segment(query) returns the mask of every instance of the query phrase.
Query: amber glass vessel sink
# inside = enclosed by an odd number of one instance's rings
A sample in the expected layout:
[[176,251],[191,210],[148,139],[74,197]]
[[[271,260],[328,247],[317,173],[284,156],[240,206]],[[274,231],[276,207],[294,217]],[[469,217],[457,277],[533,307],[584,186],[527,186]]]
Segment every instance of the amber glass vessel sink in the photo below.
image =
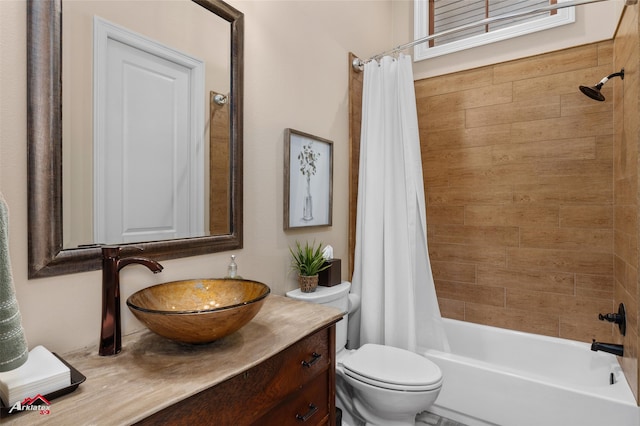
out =
[[261,308],[270,291],[268,286],[260,282],[238,279],[195,279],[163,283],[140,290],[129,297],[126,303],[134,315],[152,331],[159,335],[175,341],[196,344],[211,342],[235,332],[252,320]]

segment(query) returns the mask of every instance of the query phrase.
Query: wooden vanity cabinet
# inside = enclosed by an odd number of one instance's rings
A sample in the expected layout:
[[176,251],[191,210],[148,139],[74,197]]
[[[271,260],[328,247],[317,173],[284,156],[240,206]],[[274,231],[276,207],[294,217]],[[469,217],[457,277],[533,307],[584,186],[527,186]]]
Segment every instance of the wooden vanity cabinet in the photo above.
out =
[[209,426],[270,425],[278,426],[295,425],[335,425],[335,325],[331,325],[304,337],[279,353],[229,379],[162,410],[141,421],[137,425],[205,425]]

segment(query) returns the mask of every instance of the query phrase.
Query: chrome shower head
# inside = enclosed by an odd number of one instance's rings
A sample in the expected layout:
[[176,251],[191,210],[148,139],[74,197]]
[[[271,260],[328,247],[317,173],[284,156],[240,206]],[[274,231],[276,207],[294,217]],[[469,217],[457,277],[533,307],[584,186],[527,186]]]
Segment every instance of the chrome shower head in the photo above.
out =
[[597,101],[605,101],[605,98],[601,91],[602,86],[610,79],[614,77],[619,77],[624,80],[624,68],[620,72],[614,73],[602,79],[599,83],[594,86],[579,86],[580,91],[587,96]]

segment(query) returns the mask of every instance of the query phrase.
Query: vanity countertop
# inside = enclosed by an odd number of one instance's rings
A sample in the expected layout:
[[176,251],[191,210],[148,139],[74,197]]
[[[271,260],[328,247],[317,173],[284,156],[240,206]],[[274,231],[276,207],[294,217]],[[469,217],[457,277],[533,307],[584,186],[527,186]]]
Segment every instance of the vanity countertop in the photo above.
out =
[[25,412],[7,416],[2,421],[3,425],[29,425],[44,424],[77,425],[108,425],[131,424],[238,374],[260,363],[290,346],[301,338],[341,319],[343,314],[337,309],[293,300],[282,296],[270,295],[256,317],[236,333],[207,345],[184,345],[172,342],[156,335],[145,329],[123,337],[123,348],[120,354],[110,357],[97,356],[97,347],[87,348],[62,355],[64,359],[87,378],[75,392],[51,401],[49,415],[41,415],[37,412]]

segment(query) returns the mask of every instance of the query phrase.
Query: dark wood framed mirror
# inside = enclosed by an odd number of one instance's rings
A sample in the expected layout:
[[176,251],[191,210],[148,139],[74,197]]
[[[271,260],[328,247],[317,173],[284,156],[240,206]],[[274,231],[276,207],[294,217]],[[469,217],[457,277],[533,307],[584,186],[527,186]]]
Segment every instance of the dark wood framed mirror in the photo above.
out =
[[[101,269],[101,249],[99,244],[69,248],[63,247],[62,97],[62,0],[28,0],[27,5],[27,58],[28,194],[28,278],[38,278]],[[198,255],[241,248],[243,243],[242,222],[243,213],[242,202],[243,174],[242,154],[243,150],[243,119],[244,15],[221,0],[192,0],[208,11],[230,23],[230,57],[229,132],[230,137],[229,154],[230,169],[229,184],[229,232],[225,234],[157,241],[148,241],[121,245],[125,247],[135,245],[135,251],[142,249],[145,256],[160,260]]]

